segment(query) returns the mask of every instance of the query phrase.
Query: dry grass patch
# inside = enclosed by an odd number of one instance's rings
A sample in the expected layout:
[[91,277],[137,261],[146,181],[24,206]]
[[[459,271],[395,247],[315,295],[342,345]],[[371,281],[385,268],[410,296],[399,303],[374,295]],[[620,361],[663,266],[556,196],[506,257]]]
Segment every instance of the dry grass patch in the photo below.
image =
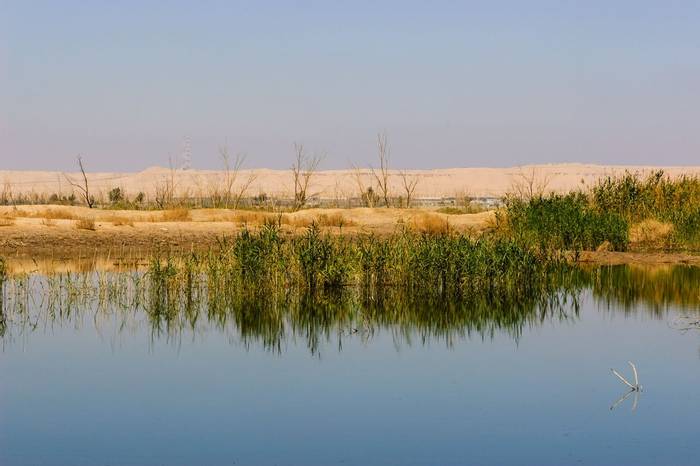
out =
[[56,224],[55,220],[51,219],[44,218],[41,222],[43,226],[52,227],[56,226]]
[[344,226],[350,226],[355,224],[352,220],[346,218],[340,213],[334,213],[332,214],[321,214],[316,217],[315,221],[319,226],[328,227],[337,227],[341,228]]
[[20,209],[15,210],[13,214],[17,217],[31,218],[56,219],[60,219],[75,220],[80,218],[67,209],[61,208],[46,208],[40,210],[32,211],[28,211]]
[[11,226],[15,224],[15,219],[12,217],[0,217],[0,227],[4,227]]
[[411,221],[411,227],[417,231],[423,233],[435,235],[449,233],[451,230],[448,219],[434,213],[424,212],[413,217]]
[[634,225],[630,229],[630,243],[635,247],[646,249],[670,249],[674,228],[671,223],[666,223],[652,219],[648,219]]
[[124,216],[116,215],[112,215],[105,220],[108,221],[114,226],[129,226],[133,227],[134,225],[133,220],[130,218]]
[[250,212],[241,212],[234,214],[233,221],[241,224],[248,225],[248,224],[255,225],[262,225],[270,221],[275,217],[269,213],[261,212],[256,212],[252,211]]
[[161,212],[157,215],[154,215],[151,219],[151,221],[156,222],[188,222],[192,220],[191,214],[189,210],[185,208],[178,208],[176,209],[172,209]]
[[94,231],[96,230],[95,220],[91,218],[81,218],[77,220],[76,220],[74,225],[76,229],[78,229]]
[[312,219],[307,217],[288,215],[290,214],[284,214],[281,218],[281,222],[282,224],[291,226],[295,228],[308,228],[312,223]]

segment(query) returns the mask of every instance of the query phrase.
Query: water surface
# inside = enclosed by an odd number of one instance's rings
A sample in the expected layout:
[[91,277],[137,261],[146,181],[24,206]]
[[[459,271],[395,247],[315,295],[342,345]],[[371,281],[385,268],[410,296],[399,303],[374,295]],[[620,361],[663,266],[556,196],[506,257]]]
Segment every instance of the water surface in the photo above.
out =
[[[0,465],[231,465],[423,464],[538,465],[697,464],[697,422],[700,411],[700,332],[694,329],[700,290],[697,269],[679,268],[652,272],[613,267],[584,281],[575,297],[546,312],[536,309],[525,319],[497,319],[492,315],[455,309],[449,318],[437,302],[420,312],[402,309],[400,301],[387,315],[368,314],[357,300],[340,298],[339,311],[326,301],[298,313],[232,315],[227,321],[205,312],[177,321],[155,322],[152,314],[93,304],[67,311],[50,310],[40,298],[47,292],[34,282],[32,297],[19,309],[6,297],[0,366]],[[611,410],[611,406],[627,390],[609,371],[612,366],[631,378],[627,360],[636,362],[644,388],[633,411],[634,394]]]

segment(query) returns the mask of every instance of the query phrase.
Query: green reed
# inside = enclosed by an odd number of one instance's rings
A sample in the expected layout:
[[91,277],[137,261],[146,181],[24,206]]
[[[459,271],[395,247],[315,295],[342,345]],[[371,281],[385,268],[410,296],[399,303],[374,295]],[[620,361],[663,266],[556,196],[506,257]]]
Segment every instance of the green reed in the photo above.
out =
[[626,250],[629,240],[629,221],[621,214],[598,209],[584,193],[577,192],[564,195],[556,194],[535,197],[529,200],[510,198],[506,200],[506,215],[499,214],[498,221],[505,225],[507,233],[520,240],[538,245],[543,248],[582,250],[595,249],[607,241],[614,250]]
[[302,236],[284,237],[276,226],[266,226],[257,231],[245,230],[216,250],[181,258],[154,258],[147,274],[160,282],[169,277],[180,281],[186,276],[200,275],[211,291],[223,294],[232,289],[250,290],[255,293],[266,293],[279,291],[316,294],[351,287],[357,287],[368,292],[387,286],[398,287],[413,293],[454,297],[497,290],[521,291],[539,285],[550,271],[567,266],[563,257],[555,252],[532,247],[510,238],[473,238],[463,235],[433,235],[419,234],[406,230],[386,238],[367,235],[347,237],[324,234],[313,225]]
[[651,219],[674,224],[670,246],[678,248],[693,248],[700,245],[700,178],[687,176],[672,178],[666,176],[663,171],[657,171],[645,177],[629,173],[619,177],[608,177],[601,180],[590,191],[535,196],[530,199],[511,197],[506,198],[504,211],[497,216],[501,232],[541,246],[576,250],[595,249],[607,241],[612,249],[622,251],[628,249],[631,224]]

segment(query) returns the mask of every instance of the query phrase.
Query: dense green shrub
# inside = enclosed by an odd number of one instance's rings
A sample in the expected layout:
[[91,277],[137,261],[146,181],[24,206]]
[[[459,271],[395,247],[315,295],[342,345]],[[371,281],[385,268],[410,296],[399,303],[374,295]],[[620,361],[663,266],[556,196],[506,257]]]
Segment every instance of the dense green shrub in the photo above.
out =
[[579,250],[596,248],[606,241],[616,250],[625,250],[628,244],[629,230],[629,223],[623,216],[615,212],[601,211],[591,204],[585,193],[571,193],[566,195],[554,194],[547,196],[533,198],[527,201],[516,198],[509,198],[506,202],[506,215],[507,229],[508,233],[521,241],[532,242],[543,248],[554,248]]

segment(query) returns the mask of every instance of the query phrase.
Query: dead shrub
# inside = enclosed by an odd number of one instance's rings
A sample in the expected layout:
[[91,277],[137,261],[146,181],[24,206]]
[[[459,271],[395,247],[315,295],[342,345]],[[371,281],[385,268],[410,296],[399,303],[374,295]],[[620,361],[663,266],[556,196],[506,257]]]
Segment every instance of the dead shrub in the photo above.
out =
[[95,220],[91,218],[81,218],[77,220],[76,220],[74,225],[76,229],[80,229],[94,231],[96,230]]

